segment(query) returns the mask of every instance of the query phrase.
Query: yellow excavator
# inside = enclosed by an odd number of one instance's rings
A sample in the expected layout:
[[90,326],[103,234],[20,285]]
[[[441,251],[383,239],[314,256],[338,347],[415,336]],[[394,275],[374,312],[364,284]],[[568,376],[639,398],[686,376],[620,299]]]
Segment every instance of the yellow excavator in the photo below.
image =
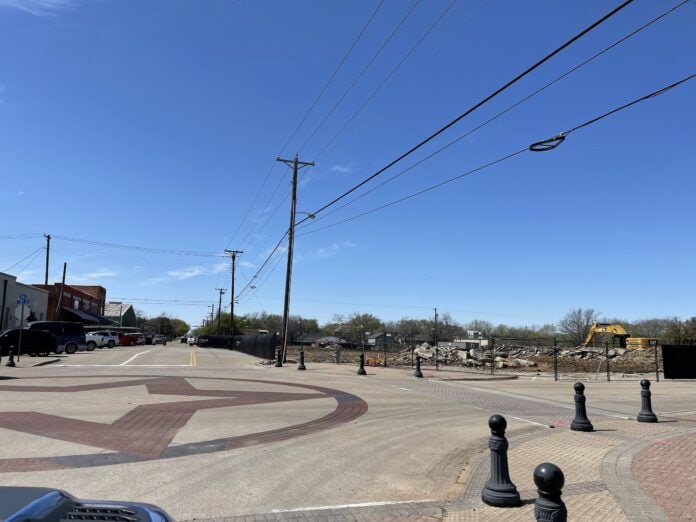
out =
[[622,348],[641,350],[657,346],[659,342],[657,338],[640,338],[638,337],[632,338],[621,325],[608,323],[593,323],[582,345],[584,347],[590,346],[595,338],[598,334],[613,334],[612,344],[617,345]]

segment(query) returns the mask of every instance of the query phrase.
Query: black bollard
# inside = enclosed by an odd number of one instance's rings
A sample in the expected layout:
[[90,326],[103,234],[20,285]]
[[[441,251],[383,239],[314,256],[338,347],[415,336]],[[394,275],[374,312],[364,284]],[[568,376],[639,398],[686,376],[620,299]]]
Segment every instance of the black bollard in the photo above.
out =
[[575,417],[571,424],[570,429],[574,431],[591,432],[593,431],[593,426],[587,417],[586,409],[584,391],[585,387],[581,382],[577,382],[574,386],[575,394],[574,398],[575,402]]
[[306,370],[306,368],[304,362],[304,352],[302,349],[299,353],[300,357],[299,359],[298,370]]
[[421,371],[421,358],[420,356],[416,356],[416,368],[414,373],[414,377],[421,378],[423,378],[423,375]]
[[651,403],[650,381],[645,379],[640,381],[641,389],[641,409],[637,417],[637,422],[647,422],[652,423],[659,422],[655,414],[652,410]]
[[16,367],[16,366],[13,355],[14,347],[15,346],[10,346],[9,353],[9,358],[7,363],[6,364],[7,367]]
[[365,359],[364,354],[361,353],[359,357],[359,368],[357,372],[358,375],[366,375],[364,364]]
[[481,497],[484,503],[496,507],[517,507],[521,505],[520,495],[516,487],[512,482],[509,475],[507,454],[508,442],[504,435],[507,423],[504,417],[496,414],[490,417],[488,423],[491,430],[491,435],[489,439],[490,459],[490,475],[482,491]]
[[276,362],[274,366],[277,367],[283,367],[282,360],[282,349],[279,348],[277,351],[276,358]]
[[535,502],[534,512],[536,521],[543,521],[566,522],[567,518],[567,510],[565,505],[561,498],[564,481],[564,475],[560,468],[553,464],[549,463],[542,463],[535,468],[533,475],[533,479],[538,491],[539,497]]

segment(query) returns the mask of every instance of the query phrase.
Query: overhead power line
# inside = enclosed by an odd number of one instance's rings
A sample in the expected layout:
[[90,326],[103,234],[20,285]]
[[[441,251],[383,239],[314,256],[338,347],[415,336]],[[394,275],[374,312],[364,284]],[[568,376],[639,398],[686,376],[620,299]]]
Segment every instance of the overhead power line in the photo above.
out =
[[52,238],[64,241],[86,244],[97,246],[126,250],[145,252],[158,254],[187,256],[214,257],[220,258],[226,256],[210,252],[192,251],[152,248],[133,245],[127,245],[111,243],[101,241],[89,240],[57,235],[53,235]]
[[392,69],[338,131],[331,137],[315,156],[315,162],[324,153],[345,130],[350,124],[364,109],[405,62],[435,28],[441,22],[454,6],[458,0],[453,0],[421,36],[403,57]]
[[[29,262],[29,264],[31,263],[40,252],[44,250],[43,246],[37,249],[38,250],[33,251],[12,265],[3,270],[3,272],[7,272],[24,261],[30,258],[32,258]],[[27,264],[22,271],[25,270],[28,265],[28,264]]]
[[639,103],[659,96],[691,80],[696,77],[696,72],[673,83],[611,110],[562,132],[551,138],[539,141],[480,166],[458,175],[437,183],[398,199],[340,221],[298,234],[298,237],[310,234],[336,226],[382,210],[436,189],[448,184],[517,156],[527,151],[540,152],[552,150],[559,146],[571,133],[594,124],[604,119]]
[[398,32],[420,2],[420,0],[416,0],[381,46],[363,68],[353,81],[343,93],[313,131],[299,148],[298,153],[302,151],[312,139],[347,96],[379,56],[393,38]]
[[[377,6],[349,48],[313,102],[307,110],[294,130],[281,148],[277,155],[278,156],[282,155],[286,148],[295,136],[309,115],[334,79],[373,20],[384,3],[384,0],[380,0]],[[227,249],[234,240],[250,214],[270,177],[271,174],[276,165],[275,159],[274,159],[263,180],[261,185],[230,239],[225,247]]]
[[683,0],[683,1],[652,19],[578,64],[534,91],[470,130],[454,139],[431,153],[382,182],[321,216],[311,222],[304,225],[304,227],[313,226],[318,222],[354,203],[387,184],[391,182],[449,148],[463,139],[473,134],[524,103],[558,82],[631,38],[684,5],[691,0]]
[[[340,201],[408,156],[443,133],[464,118],[491,100],[572,44],[632,3],[635,0],[625,0],[624,2],[580,32],[518,75],[452,120],[374,173],[312,213],[315,216]],[[306,217],[299,221],[298,225],[310,219]]]

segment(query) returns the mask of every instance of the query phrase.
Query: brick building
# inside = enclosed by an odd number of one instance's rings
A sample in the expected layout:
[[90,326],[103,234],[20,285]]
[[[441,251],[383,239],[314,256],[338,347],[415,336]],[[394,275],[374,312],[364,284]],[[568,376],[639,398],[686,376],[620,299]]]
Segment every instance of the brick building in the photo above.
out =
[[[60,283],[55,283],[51,285],[36,284],[32,286],[49,291],[48,300],[47,320],[63,320],[63,309],[70,309],[97,315],[103,315],[105,305],[106,293],[106,289],[100,286],[64,285]],[[61,305],[59,308],[58,303],[61,298],[61,287],[62,289],[62,298]]]

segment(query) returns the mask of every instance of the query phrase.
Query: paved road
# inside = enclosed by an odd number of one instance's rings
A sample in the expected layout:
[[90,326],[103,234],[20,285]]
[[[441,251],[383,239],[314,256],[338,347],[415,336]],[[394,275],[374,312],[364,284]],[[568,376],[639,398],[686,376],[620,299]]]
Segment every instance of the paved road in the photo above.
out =
[[693,384],[661,383],[655,387],[658,412],[672,412],[678,422],[636,429],[625,417],[633,416],[640,402],[636,383],[587,383],[588,404],[594,425],[606,428],[578,452],[572,449],[580,440],[565,428],[574,415],[570,383],[528,378],[511,381],[450,382],[438,380],[446,373],[426,372],[426,379],[414,379],[408,370],[369,368],[367,377],[358,377],[352,365],[308,364],[310,370],[300,373],[293,365],[279,368],[259,364],[256,358],[235,352],[169,343],[165,346],[130,347],[75,354],[45,367],[0,370],[0,484],[61,487],[81,497],[137,500],[159,504],[180,520],[227,517],[345,519],[451,518],[457,511],[466,518],[467,508],[481,510],[479,492],[486,475],[487,419],[494,412],[508,417],[514,477],[522,477],[525,494],[534,493],[528,477],[541,455],[551,455],[567,469],[568,494],[580,512],[586,495],[590,504],[621,514],[623,509],[598,471],[610,448],[652,433],[680,433],[694,399]]

